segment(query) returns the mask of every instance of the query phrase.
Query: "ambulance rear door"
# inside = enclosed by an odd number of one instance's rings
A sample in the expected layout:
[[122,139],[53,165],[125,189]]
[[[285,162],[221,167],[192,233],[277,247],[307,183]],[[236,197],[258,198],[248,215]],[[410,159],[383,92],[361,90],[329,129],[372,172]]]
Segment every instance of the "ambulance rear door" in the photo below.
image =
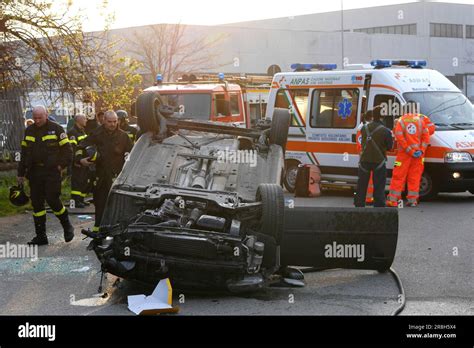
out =
[[356,177],[359,157],[357,152],[355,138],[360,119],[363,90],[363,84],[348,84],[342,83],[338,85],[317,86],[311,90],[308,120],[306,127],[307,150],[315,154],[318,160],[323,175],[323,179],[333,181],[344,181],[353,182]]

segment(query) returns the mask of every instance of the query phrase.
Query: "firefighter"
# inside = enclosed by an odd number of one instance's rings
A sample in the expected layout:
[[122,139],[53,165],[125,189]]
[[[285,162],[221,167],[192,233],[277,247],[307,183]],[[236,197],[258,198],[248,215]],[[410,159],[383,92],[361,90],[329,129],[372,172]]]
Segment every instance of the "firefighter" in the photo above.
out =
[[29,180],[31,198],[33,209],[33,214],[36,236],[27,244],[34,245],[45,245],[49,243],[46,233],[46,219],[45,200],[60,221],[63,228],[65,241],[70,242],[74,236],[74,229],[69,220],[67,210],[60,200],[61,188],[61,172],[70,164],[72,157],[72,152],[68,137],[63,128],[58,124],[49,120],[46,108],[42,106],[33,107],[33,116],[34,124],[25,129],[25,135],[21,144],[22,148],[21,158],[18,169],[18,184],[23,185],[25,178]]
[[104,112],[103,111],[99,111],[94,119],[91,119],[87,120],[87,123],[85,129],[86,134],[90,134],[96,129],[103,123],[104,116]]
[[[114,179],[121,171],[127,155],[130,151],[133,145],[127,134],[118,127],[118,117],[114,111],[110,110],[104,114],[104,123],[94,132],[81,142],[79,149],[76,153],[76,163],[88,167],[94,164],[96,165],[96,172],[95,185],[93,191],[93,197],[95,208],[95,222],[93,232],[99,232],[99,228],[105,207],[107,197]],[[85,150],[92,146],[96,147],[97,154],[91,155]],[[93,157],[97,157],[96,162]]]
[[[357,130],[356,137],[356,141],[357,151],[360,155],[362,151],[362,135],[361,131],[365,124],[366,124],[372,120],[367,118],[373,113],[366,113],[364,116],[362,121]],[[366,205],[373,205],[374,200],[373,196],[374,190],[373,181],[373,177],[372,172],[371,172],[369,181],[366,194],[366,200],[365,198]]]
[[374,186],[374,207],[385,207],[385,198],[386,172],[387,151],[393,148],[393,138],[390,130],[384,126],[381,120],[381,107],[375,107],[374,109],[367,112],[365,119],[368,120],[373,119],[373,121],[364,125],[361,130],[362,139],[361,144],[362,149],[359,164],[359,171],[355,204],[356,207],[364,207],[366,200],[366,194],[370,176],[372,175]]
[[136,141],[137,137],[137,129],[129,125],[128,118],[128,113],[124,110],[117,110],[116,113],[118,117],[120,129],[127,133],[127,134],[132,142],[132,144]]
[[[87,181],[89,172],[88,168],[81,166],[80,164],[74,163],[72,167],[71,184],[71,200],[74,200],[74,206],[77,208],[84,208],[85,204],[84,199],[86,196]],[[73,154],[76,153],[79,143],[87,137],[85,130],[87,119],[85,115],[78,114],[74,118],[74,125],[68,133],[68,137],[73,149]]]
[[394,132],[398,147],[398,151],[394,165],[391,183],[387,201],[388,206],[396,207],[407,184],[407,206],[414,207],[418,206],[420,184],[422,175],[424,170],[424,155],[429,144],[430,132],[429,125],[424,116],[418,113],[419,109],[415,102],[405,103],[405,114],[396,121]]

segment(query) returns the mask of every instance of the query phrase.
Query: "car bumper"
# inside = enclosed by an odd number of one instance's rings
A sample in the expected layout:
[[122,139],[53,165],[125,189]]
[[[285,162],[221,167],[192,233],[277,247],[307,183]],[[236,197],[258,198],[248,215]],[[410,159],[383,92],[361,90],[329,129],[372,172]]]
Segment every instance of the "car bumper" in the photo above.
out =
[[439,190],[442,192],[463,192],[469,190],[474,190],[474,162],[469,163],[427,163],[425,170],[427,170],[437,182],[439,186]]
[[200,233],[199,236],[191,237],[189,233],[180,234],[173,231],[156,231],[152,227],[148,228],[131,228],[126,232],[116,235],[108,242],[98,240],[94,249],[102,265],[103,270],[122,278],[156,285],[160,279],[170,278],[174,287],[183,288],[200,289],[204,290],[209,288],[236,291],[253,291],[264,287],[264,277],[257,272],[249,274],[248,254],[244,252],[245,246],[240,239],[213,235],[206,238],[205,233]]

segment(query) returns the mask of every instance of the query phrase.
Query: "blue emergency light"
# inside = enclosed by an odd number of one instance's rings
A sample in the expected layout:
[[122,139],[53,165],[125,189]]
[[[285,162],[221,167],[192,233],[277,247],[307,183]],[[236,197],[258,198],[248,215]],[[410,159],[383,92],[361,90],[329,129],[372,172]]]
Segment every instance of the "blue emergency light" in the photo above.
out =
[[337,69],[337,64],[326,63],[320,64],[311,64],[307,63],[303,64],[299,63],[296,63],[291,65],[291,69],[295,71],[295,72],[300,71],[322,70],[326,71],[333,70]]
[[156,82],[159,84],[163,82],[163,78],[162,74],[157,74],[156,77]]
[[412,68],[421,68],[426,67],[427,63],[425,60],[393,60],[377,59],[379,60],[375,60],[371,61],[371,65],[376,68],[380,69],[381,68],[386,68],[394,66],[406,66]]
[[218,76],[219,80],[223,81],[225,78],[225,74],[221,72],[221,73],[218,74]]

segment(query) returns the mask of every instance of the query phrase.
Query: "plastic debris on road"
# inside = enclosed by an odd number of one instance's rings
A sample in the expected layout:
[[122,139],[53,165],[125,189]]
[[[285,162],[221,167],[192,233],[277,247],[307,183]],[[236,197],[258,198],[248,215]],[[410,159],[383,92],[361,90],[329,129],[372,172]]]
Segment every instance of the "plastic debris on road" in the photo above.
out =
[[172,307],[172,287],[168,278],[160,280],[160,281],[150,296],[140,295],[136,295],[128,296],[128,309],[138,315],[154,315],[164,313],[178,313],[179,309],[178,307]]

